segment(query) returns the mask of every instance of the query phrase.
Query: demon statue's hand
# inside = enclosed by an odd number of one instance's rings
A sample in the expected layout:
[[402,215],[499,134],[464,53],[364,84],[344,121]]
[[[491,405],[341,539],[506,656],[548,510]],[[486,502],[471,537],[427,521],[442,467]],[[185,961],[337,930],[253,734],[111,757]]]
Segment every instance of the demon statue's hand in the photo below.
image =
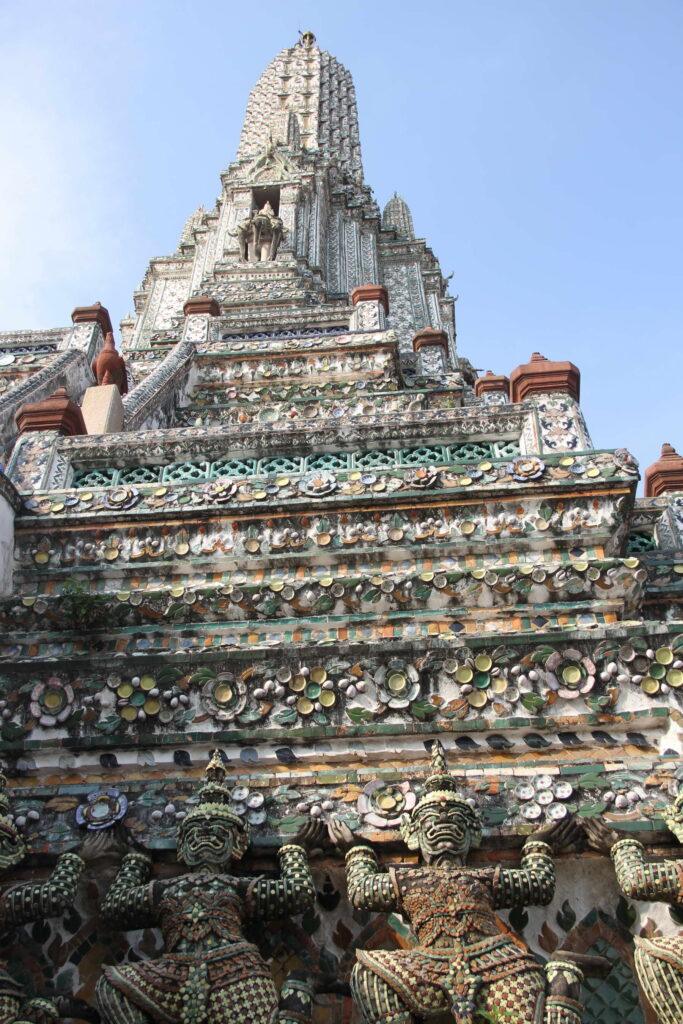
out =
[[112,862],[117,863],[127,854],[132,852],[143,853],[148,853],[134,838],[129,830],[118,823],[111,828],[88,831],[87,835],[77,852],[85,862],[88,869],[96,871],[99,867]]
[[539,840],[547,843],[556,851],[578,845],[582,835],[582,828],[571,815],[559,821],[544,826],[531,834],[528,838],[532,840]]
[[293,838],[292,842],[303,847],[310,857],[321,854],[327,839],[327,828],[325,824],[322,820],[312,818],[302,826]]
[[583,831],[589,848],[601,853],[609,854],[613,846],[620,838],[617,832],[612,829],[603,821],[599,819],[590,819],[583,822]]
[[359,839],[344,821],[336,815],[331,815],[328,821],[327,828],[329,838],[333,845],[339,849],[344,854],[361,840]]

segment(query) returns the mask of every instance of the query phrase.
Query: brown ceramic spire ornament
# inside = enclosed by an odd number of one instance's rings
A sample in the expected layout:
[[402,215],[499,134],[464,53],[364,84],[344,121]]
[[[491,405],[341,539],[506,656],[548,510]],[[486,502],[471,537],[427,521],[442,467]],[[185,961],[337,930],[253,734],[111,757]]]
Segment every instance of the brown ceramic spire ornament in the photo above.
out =
[[671,444],[663,443],[660,458],[646,469],[644,475],[644,488],[646,497],[657,497],[663,494],[678,491],[683,491],[683,458]]
[[[107,332],[103,347],[92,364],[92,371],[99,386],[108,383],[115,383],[121,395],[125,395],[128,390],[127,374],[125,362],[123,358],[116,349],[112,332]],[[108,380],[104,381],[107,374]]]

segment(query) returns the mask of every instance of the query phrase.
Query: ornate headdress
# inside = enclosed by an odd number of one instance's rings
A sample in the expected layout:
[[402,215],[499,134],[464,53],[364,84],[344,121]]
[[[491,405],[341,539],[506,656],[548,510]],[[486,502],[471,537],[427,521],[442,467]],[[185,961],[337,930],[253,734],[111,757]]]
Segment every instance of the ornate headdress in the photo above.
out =
[[433,740],[431,750],[431,772],[425,783],[424,792],[413,809],[410,815],[405,815],[401,827],[401,834],[409,849],[417,849],[419,845],[418,834],[419,830],[418,823],[420,812],[429,806],[448,804],[462,815],[472,836],[472,842],[474,846],[481,840],[481,822],[477,809],[459,795],[457,781],[448,770],[444,749],[439,740]]
[[205,781],[198,791],[199,803],[189,811],[181,823],[181,831],[194,820],[209,817],[219,819],[233,826],[236,831],[233,853],[234,860],[241,858],[248,847],[250,838],[248,824],[233,808],[230,789],[224,785],[226,771],[220,751],[215,749],[205,771]]

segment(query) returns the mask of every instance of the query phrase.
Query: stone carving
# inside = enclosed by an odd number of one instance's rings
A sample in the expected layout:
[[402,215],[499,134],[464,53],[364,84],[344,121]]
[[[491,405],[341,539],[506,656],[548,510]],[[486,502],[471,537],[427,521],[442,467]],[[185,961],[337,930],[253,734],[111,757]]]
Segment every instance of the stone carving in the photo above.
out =
[[283,219],[275,214],[270,202],[266,202],[262,209],[255,211],[250,217],[240,221],[234,231],[230,232],[238,241],[241,262],[274,261],[285,232]]
[[[171,399],[175,397],[178,389],[183,387],[187,380],[188,372],[195,355],[195,346],[192,340],[185,338],[172,347],[162,362],[125,396],[124,403],[125,426],[129,430],[139,429],[152,415],[160,419]],[[172,408],[167,415],[172,416]]]
[[[161,958],[105,968],[97,989],[98,1005],[107,1024],[135,1024],[159,1019],[174,1024],[200,1024],[208,1019],[218,1024],[239,1024],[248,1018],[256,1024],[269,1024],[277,1018],[278,998],[269,969],[256,947],[244,938],[244,921],[266,921],[312,909],[314,892],[305,849],[296,842],[282,846],[278,852],[281,879],[235,877],[228,873],[232,861],[241,859],[249,845],[248,825],[231,807],[231,792],[224,784],[225,769],[217,751],[206,769],[206,781],[199,792],[199,805],[188,812],[178,828],[178,858],[187,872],[175,878],[150,881],[151,861],[144,853],[127,853],[101,908],[106,922],[120,928],[160,925],[167,949]],[[290,1020],[286,1010],[278,1020]]]
[[[524,843],[520,868],[471,868],[464,866],[471,847],[481,839],[481,824],[477,809],[459,795],[455,778],[448,773],[442,745],[433,741],[431,774],[425,783],[425,792],[400,828],[408,849],[420,851],[423,866],[394,868],[382,873],[375,853],[366,843],[352,845],[346,856],[349,899],[360,910],[398,911],[410,921],[419,941],[415,949],[358,951],[351,981],[352,995],[365,1024],[409,1024],[417,1019],[449,1012],[456,1024],[473,1024],[475,1018],[513,1020],[518,1024],[579,1024],[582,1015],[578,998],[583,974],[580,965],[600,969],[595,960],[558,950],[547,966],[545,976],[537,961],[504,932],[495,914],[496,909],[549,904],[554,893],[555,879],[550,841],[559,846],[572,841],[578,827],[569,819],[536,832]],[[353,843],[353,833],[338,819],[331,820],[330,835],[343,846]]]
[[[681,861],[667,860],[647,864],[643,844],[632,838],[623,839],[603,822],[596,819],[584,822],[584,828],[590,845],[600,852],[610,853],[620,888],[628,899],[668,903],[673,907],[680,908],[683,897]],[[635,937],[635,967],[639,982],[656,1013],[660,1024],[679,1024],[683,1017],[683,935],[676,936]],[[683,843],[683,792],[670,808],[666,824],[679,843]]]
[[[65,853],[60,856],[55,867],[47,881],[40,883],[24,882],[12,885],[0,896],[0,911],[5,934],[16,926],[61,914],[71,905],[75,897],[77,884],[85,865],[82,859],[74,853]],[[34,1021],[46,1024],[59,1018],[57,1006],[49,999],[38,997],[30,998],[0,964],[0,1023]],[[22,862],[27,852],[24,842],[9,815],[9,805],[4,774],[0,770],[0,870],[7,872]]]

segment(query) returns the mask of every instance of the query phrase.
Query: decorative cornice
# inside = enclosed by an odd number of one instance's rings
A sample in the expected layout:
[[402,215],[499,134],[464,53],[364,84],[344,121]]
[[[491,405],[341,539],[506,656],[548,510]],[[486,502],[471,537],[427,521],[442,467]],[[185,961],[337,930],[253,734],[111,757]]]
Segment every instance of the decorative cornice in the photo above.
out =
[[[185,375],[196,351],[194,342],[184,339],[177,343],[160,364],[139,384],[124,399],[125,426],[131,431],[138,429],[148,416],[153,408],[160,405],[169,392],[179,383],[179,378]],[[163,437],[168,431],[160,431]]]

